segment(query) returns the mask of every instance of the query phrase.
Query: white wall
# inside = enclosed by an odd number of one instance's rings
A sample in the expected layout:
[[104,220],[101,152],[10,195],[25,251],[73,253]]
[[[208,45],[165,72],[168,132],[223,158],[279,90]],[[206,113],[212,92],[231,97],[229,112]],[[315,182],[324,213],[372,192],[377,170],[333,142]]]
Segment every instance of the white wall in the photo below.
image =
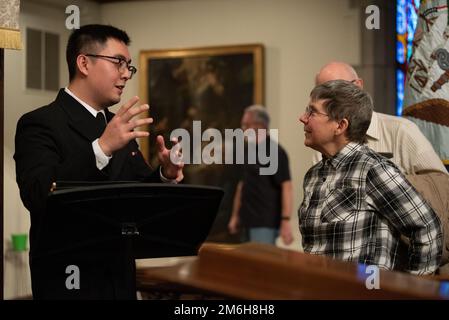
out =
[[[103,23],[109,23],[126,30],[132,38],[131,51],[133,61],[139,61],[139,50],[203,47],[201,46],[261,43],[265,45],[265,103],[272,117],[272,128],[279,128],[279,139],[289,154],[294,186],[293,228],[296,233],[295,249],[299,248],[299,238],[297,226],[296,211],[302,199],[302,178],[310,164],[311,152],[303,146],[303,130],[297,119],[308,101],[308,95],[313,85],[313,78],[320,66],[330,60],[339,59],[356,65],[360,63],[359,10],[349,8],[349,1],[343,0],[177,0],[119,3],[98,6],[79,1],[69,1],[80,6],[82,18],[81,24],[97,22],[100,16]],[[4,220],[5,250],[10,247],[9,240],[12,232],[27,232],[29,225],[28,214],[21,204],[15,180],[15,168],[13,159],[15,126],[19,117],[24,113],[53,100],[56,92],[39,92],[25,89],[25,60],[24,51],[5,51],[5,154],[4,181],[5,185]],[[28,26],[61,33],[61,86],[65,86],[67,77],[64,52],[69,31],[65,29],[64,5],[46,5],[29,3],[25,0],[21,16],[22,31]],[[5,261],[5,298],[13,297],[15,290],[14,268],[11,261]],[[138,93],[138,76],[128,83],[123,101]],[[47,0],[54,3],[60,2]]]
[[[297,240],[291,248],[299,248],[299,240],[296,211],[302,200],[302,179],[311,163],[311,151],[303,146],[303,126],[299,124],[298,119],[308,100],[309,93],[313,86],[314,77],[320,66],[329,61],[335,59],[358,65],[361,58],[359,22],[359,8],[350,9],[347,0],[318,0],[314,1],[302,0],[179,0],[169,1],[136,2],[131,4],[109,4],[101,7],[101,15],[104,23],[110,23],[126,30],[132,39],[130,50],[133,61],[139,61],[139,50],[201,47],[205,46],[262,43],[265,47],[265,103],[272,117],[272,128],[279,128],[279,140],[289,154],[294,187],[293,225]],[[138,80],[128,81],[125,100],[139,93]]]

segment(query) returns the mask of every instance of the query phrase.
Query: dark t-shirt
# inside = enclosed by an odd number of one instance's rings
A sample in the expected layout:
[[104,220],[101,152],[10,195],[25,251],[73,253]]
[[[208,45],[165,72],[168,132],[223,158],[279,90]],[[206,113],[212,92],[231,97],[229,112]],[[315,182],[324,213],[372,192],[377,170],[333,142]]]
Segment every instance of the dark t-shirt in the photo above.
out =
[[[279,228],[280,222],[280,216],[282,212],[281,184],[286,181],[290,180],[290,174],[288,157],[284,149],[278,143],[278,168],[276,173],[272,175],[260,175],[260,167],[267,167],[271,164],[261,165],[258,160],[256,164],[250,164],[246,163],[243,168],[243,185],[241,197],[240,218],[244,227],[260,227]],[[265,142],[267,144],[266,150],[270,150],[270,143],[277,143],[269,138]]]

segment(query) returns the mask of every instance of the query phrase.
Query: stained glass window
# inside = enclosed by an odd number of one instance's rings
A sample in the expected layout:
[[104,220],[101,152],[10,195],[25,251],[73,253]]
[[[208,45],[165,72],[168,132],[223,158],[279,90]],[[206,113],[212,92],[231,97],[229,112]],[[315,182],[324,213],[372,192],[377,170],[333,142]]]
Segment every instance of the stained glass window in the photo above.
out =
[[418,19],[418,11],[421,0],[397,0],[396,21],[396,115],[402,115],[405,82],[406,78],[405,77],[407,68],[407,64],[410,59],[412,52],[413,39]]

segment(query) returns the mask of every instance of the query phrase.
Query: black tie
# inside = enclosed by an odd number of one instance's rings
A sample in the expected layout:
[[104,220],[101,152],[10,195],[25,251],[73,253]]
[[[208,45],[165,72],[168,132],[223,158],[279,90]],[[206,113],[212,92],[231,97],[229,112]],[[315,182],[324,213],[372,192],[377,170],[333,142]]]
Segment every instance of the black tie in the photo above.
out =
[[[97,127],[98,133],[98,137],[100,137],[103,133],[107,124],[106,119],[103,113],[102,112],[98,112],[96,116]],[[106,167],[101,170],[104,174],[109,175],[110,166],[110,162]]]
[[96,116],[97,126],[99,131],[99,137],[102,134],[106,126],[106,120],[104,114],[102,112],[98,112]]

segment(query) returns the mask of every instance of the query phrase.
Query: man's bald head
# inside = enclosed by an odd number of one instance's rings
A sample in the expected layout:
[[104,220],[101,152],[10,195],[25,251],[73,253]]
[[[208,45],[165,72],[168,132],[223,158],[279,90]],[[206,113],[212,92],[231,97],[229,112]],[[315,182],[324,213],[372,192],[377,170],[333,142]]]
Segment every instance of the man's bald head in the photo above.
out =
[[359,78],[356,72],[349,64],[342,62],[330,62],[322,67],[318,74],[316,75],[315,82],[316,85],[319,85],[328,81],[335,80],[344,80],[352,82],[361,88],[363,88],[363,80]]

